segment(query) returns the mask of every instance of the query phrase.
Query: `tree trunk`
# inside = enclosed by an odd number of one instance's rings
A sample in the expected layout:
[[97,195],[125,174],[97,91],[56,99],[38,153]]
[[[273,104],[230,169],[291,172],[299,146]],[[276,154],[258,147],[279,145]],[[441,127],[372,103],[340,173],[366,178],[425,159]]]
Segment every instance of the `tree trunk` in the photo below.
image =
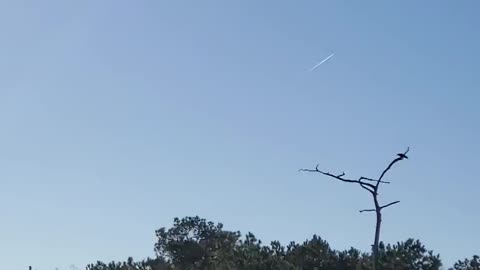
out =
[[375,236],[372,253],[373,253],[373,270],[378,270],[379,252],[379,242],[380,236],[381,220],[382,222],[381,215],[381,209],[378,207],[376,207],[376,221]]

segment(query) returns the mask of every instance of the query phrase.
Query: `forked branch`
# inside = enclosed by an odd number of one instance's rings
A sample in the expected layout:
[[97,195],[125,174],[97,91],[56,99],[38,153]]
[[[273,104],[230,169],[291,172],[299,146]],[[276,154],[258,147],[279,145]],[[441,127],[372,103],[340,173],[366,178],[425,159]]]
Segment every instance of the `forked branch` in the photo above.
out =
[[359,210],[360,213],[367,212],[374,212],[378,210],[379,211],[384,208],[388,207],[395,204],[399,203],[401,201],[395,201],[393,202],[383,206],[381,206],[377,209],[367,209]]
[[363,186],[364,186],[368,187],[372,189],[372,192],[375,188],[375,185],[365,182],[363,181],[377,181],[372,179],[364,177],[360,177],[360,178],[356,180],[344,178],[345,174],[343,171],[342,174],[336,175],[335,175],[331,173],[322,171],[317,168],[319,167],[318,163],[315,169],[301,169],[298,171],[313,172],[314,172],[322,174],[336,179],[344,182],[353,183],[357,183]]

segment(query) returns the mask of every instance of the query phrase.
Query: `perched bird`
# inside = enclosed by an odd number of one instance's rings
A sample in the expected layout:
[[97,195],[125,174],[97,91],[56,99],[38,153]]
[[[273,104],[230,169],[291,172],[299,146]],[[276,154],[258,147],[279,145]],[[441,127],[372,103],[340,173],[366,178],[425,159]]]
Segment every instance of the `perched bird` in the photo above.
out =
[[406,154],[400,153],[396,154],[401,158],[404,159],[408,159],[408,155],[407,157]]

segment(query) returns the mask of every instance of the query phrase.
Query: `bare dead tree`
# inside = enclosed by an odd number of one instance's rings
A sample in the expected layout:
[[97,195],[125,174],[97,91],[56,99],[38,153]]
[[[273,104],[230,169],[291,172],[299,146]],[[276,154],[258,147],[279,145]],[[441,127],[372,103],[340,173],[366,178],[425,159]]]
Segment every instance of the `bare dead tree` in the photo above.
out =
[[390,182],[383,180],[388,171],[392,168],[394,164],[404,159],[408,159],[407,153],[409,152],[409,147],[405,152],[397,154],[398,157],[391,161],[389,165],[384,169],[379,178],[375,179],[365,177],[361,176],[360,178],[356,179],[349,179],[345,177],[345,173],[343,172],[340,174],[334,174],[320,170],[318,165],[313,169],[301,169],[300,171],[319,173],[344,182],[357,184],[372,195],[373,200],[375,208],[359,210],[360,213],[367,212],[376,212],[376,222],[374,242],[372,246],[373,259],[374,261],[373,266],[373,270],[378,269],[379,245],[380,233],[382,218],[382,210],[388,207],[396,204],[401,201],[396,201],[383,205],[380,204],[378,200],[378,191],[381,184],[390,184]]

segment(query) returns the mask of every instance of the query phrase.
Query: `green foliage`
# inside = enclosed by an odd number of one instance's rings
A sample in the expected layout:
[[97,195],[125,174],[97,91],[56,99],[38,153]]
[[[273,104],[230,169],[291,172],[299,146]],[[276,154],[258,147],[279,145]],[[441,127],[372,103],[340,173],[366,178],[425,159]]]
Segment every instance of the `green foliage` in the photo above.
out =
[[459,261],[455,263],[453,268],[450,268],[450,270],[480,270],[480,257],[477,255],[475,255],[471,258],[473,259],[464,259],[463,261]]
[[108,265],[102,262],[98,262],[94,264],[87,265],[86,269],[89,270],[167,270],[172,269],[170,264],[166,263],[162,258],[151,259],[149,258],[145,260],[138,262],[133,262],[133,258],[129,257],[127,261],[122,263],[118,262],[110,262]]
[[366,254],[363,254],[358,250],[353,247],[346,251],[337,252],[337,258],[336,269],[344,269],[359,270],[370,269],[372,261],[370,255]]
[[288,252],[288,260],[301,269],[315,269],[319,270],[334,269],[337,261],[337,254],[332,250],[327,242],[314,234],[313,239],[305,241],[302,245],[296,244],[292,242],[287,248]]
[[382,242],[379,252],[381,269],[412,270],[433,270],[440,269],[441,265],[441,261],[438,255],[434,255],[433,251],[429,251],[421,244],[419,240],[409,239],[404,242],[400,242],[395,245],[389,245],[385,246]]
[[[172,228],[161,228],[155,232],[157,239],[154,249],[158,258],[135,262],[131,257],[125,262],[113,262],[106,264],[99,262],[87,266],[87,270],[252,270],[371,270],[373,262],[371,254],[363,253],[354,248],[343,251],[338,251],[331,248],[327,241],[316,235],[300,244],[292,242],[285,247],[277,241],[273,241],[269,245],[265,245],[251,233],[247,233],[243,238],[239,232],[223,230],[223,224],[210,222],[197,216],[195,217],[175,218]],[[428,250],[419,240],[410,239],[393,245],[380,243],[379,248],[379,270],[439,270],[441,266],[441,259],[430,250]],[[451,270],[480,270],[480,263],[478,255],[472,258],[457,262]]]
[[240,237],[240,232],[234,232],[224,231],[222,223],[216,224],[202,219],[198,217],[175,218],[173,227],[169,229],[162,228],[156,231],[156,235],[158,240],[155,246],[155,250],[158,256],[166,259],[174,265],[182,269],[230,269],[233,267],[234,251]]

